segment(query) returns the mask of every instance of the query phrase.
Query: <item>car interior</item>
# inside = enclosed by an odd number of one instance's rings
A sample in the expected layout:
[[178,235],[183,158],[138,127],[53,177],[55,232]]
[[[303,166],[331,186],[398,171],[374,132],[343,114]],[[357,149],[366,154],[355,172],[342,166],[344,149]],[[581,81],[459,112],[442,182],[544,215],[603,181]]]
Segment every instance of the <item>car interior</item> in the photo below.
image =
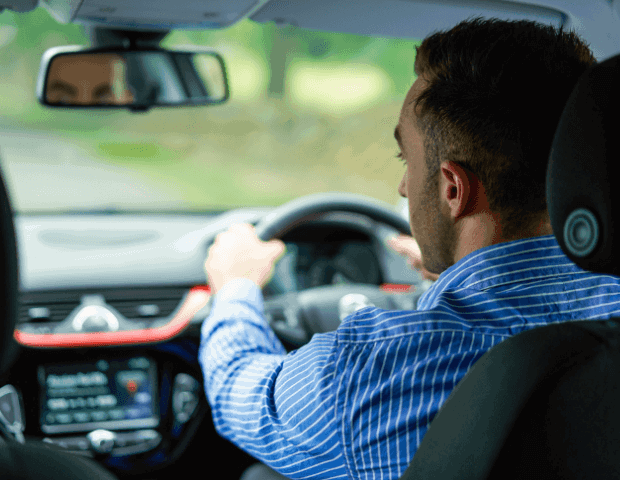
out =
[[[262,240],[282,239],[288,248],[263,291],[266,319],[288,352],[302,346],[316,333],[336,330],[342,318],[363,305],[342,306],[344,296],[361,293],[375,306],[387,309],[415,309],[419,298],[432,285],[385,244],[388,237],[410,233],[406,199],[397,197],[398,170],[384,165],[384,152],[394,150],[393,130],[404,95],[413,81],[414,45],[433,31],[447,29],[472,16],[533,20],[573,30],[589,44],[599,62],[578,81],[558,125],[547,169],[547,203],[554,235],[567,256],[583,270],[617,276],[611,189],[612,163],[620,153],[615,134],[620,74],[620,0],[414,0],[308,1],[245,0],[225,1],[95,0],[0,0],[0,53],[5,71],[0,82],[0,255],[2,320],[0,331],[0,478],[139,479],[191,478],[203,474],[229,478],[282,478],[215,433],[197,359],[201,325],[210,313],[212,299],[203,264],[215,236],[237,222],[251,223]],[[592,321],[577,315],[574,322],[537,328],[514,336],[488,351],[459,383],[433,421],[402,479],[511,478],[619,478],[619,411],[620,325],[616,319]]]

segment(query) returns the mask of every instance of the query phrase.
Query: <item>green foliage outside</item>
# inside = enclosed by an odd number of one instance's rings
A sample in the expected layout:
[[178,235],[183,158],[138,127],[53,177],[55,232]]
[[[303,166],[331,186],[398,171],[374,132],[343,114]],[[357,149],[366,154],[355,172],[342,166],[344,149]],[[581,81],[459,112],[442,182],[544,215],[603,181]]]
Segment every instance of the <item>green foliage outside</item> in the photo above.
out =
[[[124,166],[143,182],[164,190],[187,211],[247,205],[277,205],[305,194],[323,191],[343,191],[369,195],[394,204],[398,198],[396,189],[404,168],[394,157],[397,148],[392,134],[402,102],[413,80],[414,42],[310,31],[259,24],[247,20],[222,31],[174,31],[165,38],[164,47],[201,46],[219,51],[227,64],[232,99],[223,106],[155,109],[141,115],[124,111],[66,110],[40,107],[34,95],[41,55],[53,45],[90,44],[84,26],[59,24],[41,7],[28,14],[0,13],[0,129],[24,131],[72,144],[102,165]],[[138,208],[115,198],[122,209]],[[41,158],[41,162],[61,162],[53,158]],[[27,211],[29,204],[22,204],[20,208]]]

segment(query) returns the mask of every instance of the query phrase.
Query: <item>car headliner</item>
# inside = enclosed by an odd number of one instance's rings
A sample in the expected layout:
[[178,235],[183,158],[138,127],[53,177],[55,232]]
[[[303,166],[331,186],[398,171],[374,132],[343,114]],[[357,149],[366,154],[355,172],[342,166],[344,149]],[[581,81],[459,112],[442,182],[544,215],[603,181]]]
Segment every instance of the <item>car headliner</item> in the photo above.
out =
[[[63,23],[78,22],[119,28],[157,30],[186,29],[216,29],[225,28],[245,18],[263,23],[273,21],[278,24],[295,26],[317,30],[387,37],[421,39],[436,30],[446,29],[469,17],[478,15],[513,20],[528,19],[572,29],[590,45],[597,59],[602,60],[620,51],[620,0],[441,0],[360,0],[353,2],[346,0],[214,0],[207,2],[203,0],[179,0],[172,2],[164,0],[41,0],[40,4],[47,8],[57,20]],[[20,4],[19,0],[12,0],[10,4]],[[33,0],[20,0],[27,4]],[[10,2],[0,0],[0,5]]]

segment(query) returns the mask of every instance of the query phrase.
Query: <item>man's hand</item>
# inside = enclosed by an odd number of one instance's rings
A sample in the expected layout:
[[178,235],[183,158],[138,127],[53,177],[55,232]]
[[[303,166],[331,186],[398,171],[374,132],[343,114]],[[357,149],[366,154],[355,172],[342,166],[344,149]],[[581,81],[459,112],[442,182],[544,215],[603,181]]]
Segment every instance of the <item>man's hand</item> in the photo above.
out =
[[423,261],[420,249],[416,241],[413,237],[401,234],[401,235],[388,239],[387,243],[398,253],[407,256],[409,265],[417,270],[422,274],[423,278],[434,281],[440,278],[438,274],[431,273],[424,268]]
[[285,244],[280,240],[275,239],[265,243],[257,237],[254,226],[250,224],[235,224],[226,231],[217,235],[213,244],[210,248],[205,263],[205,270],[208,282],[214,294],[230,281],[237,278],[247,278],[253,281],[261,288],[269,281],[273,274],[274,265],[286,251]]

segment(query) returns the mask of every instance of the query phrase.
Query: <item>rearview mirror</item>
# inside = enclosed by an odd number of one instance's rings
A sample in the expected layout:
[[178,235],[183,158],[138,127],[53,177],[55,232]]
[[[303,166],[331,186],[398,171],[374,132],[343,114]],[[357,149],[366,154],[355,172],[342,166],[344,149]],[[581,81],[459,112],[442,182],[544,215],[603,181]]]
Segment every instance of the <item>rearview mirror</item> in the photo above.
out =
[[159,49],[137,50],[109,49],[87,50],[75,47],[58,47],[48,50],[43,57],[37,87],[37,96],[42,104],[52,107],[81,107],[128,108],[134,111],[145,111],[152,107],[221,104],[229,98],[229,90],[223,60],[217,53],[200,51],[172,51]]

